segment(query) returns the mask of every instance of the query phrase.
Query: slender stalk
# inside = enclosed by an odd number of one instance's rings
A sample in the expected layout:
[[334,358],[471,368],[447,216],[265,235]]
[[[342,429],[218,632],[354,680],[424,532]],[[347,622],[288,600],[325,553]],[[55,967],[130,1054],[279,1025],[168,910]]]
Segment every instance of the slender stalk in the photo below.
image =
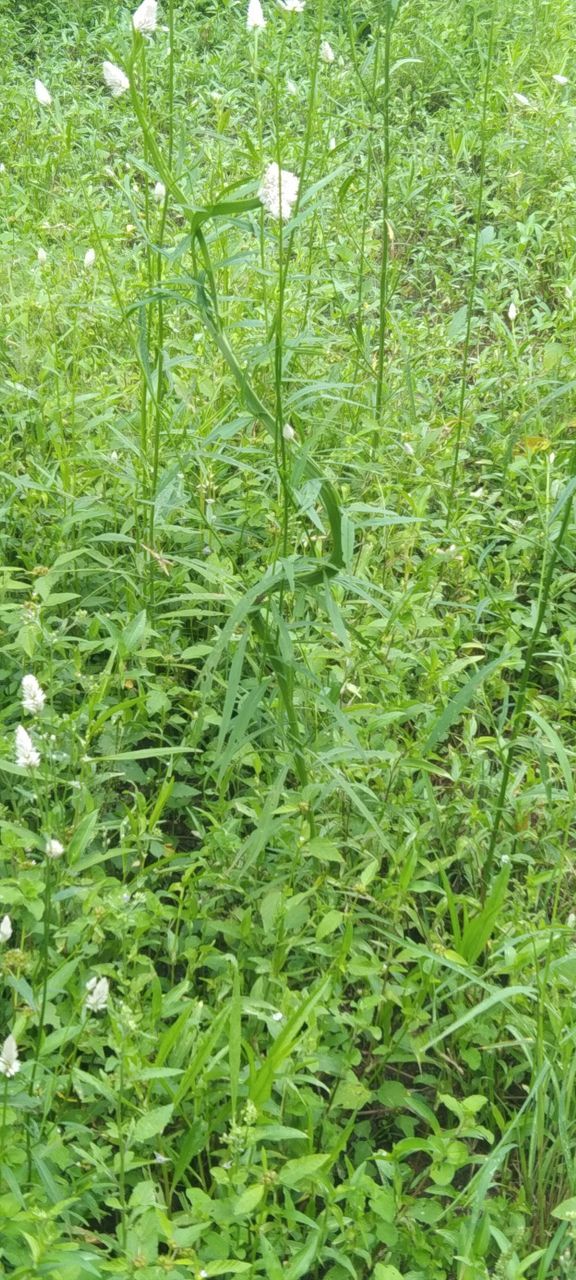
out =
[[[384,162],[382,176],[382,253],[379,287],[379,315],[376,395],[376,420],[380,420],[383,396],[384,357],[387,326],[389,243],[388,221],[390,177],[390,67],[391,33],[393,20],[392,0],[387,0],[385,7],[384,69],[383,136]],[[379,441],[377,432],[373,443],[375,450]]]
[[[482,899],[486,896],[493,864],[497,842],[502,822],[509,781],[515,754],[518,737],[523,726],[529,681],[537,645],[547,609],[555,569],[569,524],[572,510],[572,494],[566,499],[564,512],[558,536],[549,559],[545,573],[536,617],[526,652],[517,697],[512,714],[508,742],[490,835],[489,843],[482,873]],[[571,465],[576,469],[576,454]]]
[[[260,92],[259,73],[258,46],[259,30],[255,28],[252,61],[252,70],[253,76],[259,160],[262,168],[264,155],[263,137],[262,105]],[[262,284],[265,329],[268,330],[268,294],[266,278],[265,245],[265,218],[264,211],[262,207],[259,214],[259,234],[260,264]]]
[[476,292],[485,179],[487,145],[486,126],[487,110],[495,41],[496,1],[493,0],[491,12],[483,93],[480,132],[480,161],[470,286],[467,305],[466,325],[463,351],[459,400],[454,450],[447,507],[446,526],[450,525],[452,513],[460,452],[470,351],[473,314]]
[[[44,1033],[44,1024],[47,1000],[47,992],[49,968],[49,950],[51,923],[52,889],[52,862],[46,857],[45,868],[46,873],[44,897],[43,930],[39,965],[42,971],[42,983],[39,1010],[36,1042],[36,1046],[29,1087],[29,1095],[33,1097]],[[28,1130],[27,1145],[28,1179],[31,1177],[32,1153],[30,1130]]]
[[0,1139],[0,1167],[4,1157],[6,1142],[6,1129],[7,1111],[8,1089],[8,1076],[4,1077],[2,1104]]

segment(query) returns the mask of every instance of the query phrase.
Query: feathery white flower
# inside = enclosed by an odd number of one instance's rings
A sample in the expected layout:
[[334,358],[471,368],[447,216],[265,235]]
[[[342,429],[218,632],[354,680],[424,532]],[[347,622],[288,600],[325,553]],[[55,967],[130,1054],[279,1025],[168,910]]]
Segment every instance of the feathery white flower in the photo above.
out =
[[46,251],[41,247],[37,251],[37,260],[39,265],[42,266],[46,265],[48,258]]
[[157,27],[157,0],[143,0],[132,16],[132,23],[135,31],[142,33],[151,33],[155,31]]
[[295,96],[298,94],[298,87],[292,78],[287,78],[286,83],[286,87],[287,91],[290,95]]
[[0,1055],[0,1073],[9,1078],[15,1076],[20,1069],[20,1063],[18,1056],[16,1041],[13,1035],[9,1035],[4,1041]]
[[53,859],[58,858],[64,854],[64,847],[58,839],[50,837],[46,840],[45,851],[47,857]]
[[45,704],[46,698],[45,694],[34,674],[28,674],[21,680],[22,704],[24,709],[34,715],[42,711]]
[[20,724],[16,730],[15,736],[16,758],[16,762],[18,766],[25,769],[29,769],[38,767],[40,763],[40,754],[34,746],[30,737],[25,728]]
[[10,916],[6,914],[0,922],[0,943],[6,942],[11,938],[13,930]]
[[286,12],[302,12],[305,7],[305,0],[278,0],[279,6]]
[[514,302],[511,302],[508,311],[508,317],[512,323],[514,322],[517,316],[517,308]]
[[332,64],[335,60],[335,54],[332,47],[328,41],[323,41],[320,48],[320,54],[322,61],[328,64]]
[[266,169],[258,194],[260,200],[269,213],[276,218],[281,218],[284,222],[290,218],[293,206],[297,199],[299,187],[299,178],[288,170],[280,170],[278,164],[273,162]]
[[0,163],[0,174],[4,174],[6,171],[6,167],[4,163],[2,163],[4,162]]
[[531,105],[530,100],[523,94],[519,92],[514,92],[513,95],[514,98],[518,104],[524,107],[530,107]]
[[247,13],[246,26],[248,30],[263,29],[266,25],[266,21],[260,0],[249,0]]
[[333,152],[336,148],[336,139],[333,135],[329,140],[328,148],[330,152]]
[[282,430],[282,433],[284,440],[291,442],[296,439],[296,433],[294,429],[290,423],[285,423]]
[[558,73],[553,74],[552,78],[558,85],[563,86],[567,85],[569,82],[569,78],[562,74]]
[[153,193],[154,199],[158,205],[164,201],[166,194],[166,188],[163,182],[157,181],[154,187]]
[[45,85],[40,79],[36,78],[34,83],[35,95],[38,102],[41,106],[49,107],[52,103],[52,97],[49,91]]
[[96,253],[93,248],[89,248],[86,252],[84,258],[84,266],[86,269],[90,269],[94,266],[96,259]]
[[106,1009],[109,996],[109,983],[106,977],[97,978],[93,976],[86,984],[87,995],[85,1001],[86,1008],[94,1012],[98,1012]]
[[123,70],[115,64],[109,61],[105,60],[102,65],[103,76],[106,84],[110,90],[113,97],[119,97],[129,89],[130,85],[129,79]]

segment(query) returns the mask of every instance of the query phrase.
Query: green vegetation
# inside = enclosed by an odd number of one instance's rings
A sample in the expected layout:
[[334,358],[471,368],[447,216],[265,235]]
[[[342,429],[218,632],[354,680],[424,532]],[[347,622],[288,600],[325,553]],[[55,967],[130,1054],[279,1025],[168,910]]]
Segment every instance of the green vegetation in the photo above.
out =
[[[54,1280],[244,1276],[254,1280],[570,1280],[576,1269],[576,1066],[574,850],[576,491],[575,18],[570,0],[309,0],[301,13],[265,3],[266,27],[247,31],[245,0],[161,0],[156,31],[133,32],[129,9],[111,0],[0,0],[0,296],[2,726],[0,740],[0,1276]],[[285,170],[280,193],[257,194],[271,163]],[[285,222],[264,206],[279,197],[292,207]]]

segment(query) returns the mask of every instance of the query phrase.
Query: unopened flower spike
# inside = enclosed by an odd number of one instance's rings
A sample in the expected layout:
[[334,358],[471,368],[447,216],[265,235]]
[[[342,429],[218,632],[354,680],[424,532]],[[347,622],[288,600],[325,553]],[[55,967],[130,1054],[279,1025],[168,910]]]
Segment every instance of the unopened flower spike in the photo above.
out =
[[[36,715],[43,710],[45,704],[46,698],[45,694],[36,677],[32,674],[24,676],[21,683],[22,699],[22,704],[24,709],[34,715]],[[38,259],[41,263],[47,259]]]
[[119,97],[129,89],[130,85],[128,77],[122,69],[115,64],[109,61],[104,61],[102,67],[104,80],[113,97]]
[[86,988],[87,994],[85,1000],[85,1008],[93,1012],[98,1012],[106,1009],[109,996],[109,983],[107,977],[92,977],[86,984]]
[[256,30],[265,28],[266,22],[260,0],[249,0],[247,14],[246,25],[248,30]]
[[0,921],[0,943],[5,943],[11,938],[13,930],[10,916],[6,914]]
[[147,34],[152,33],[156,30],[158,17],[157,13],[158,7],[157,0],[142,0],[142,2],[133,14],[132,19],[132,23],[134,30],[142,34]]
[[86,252],[84,258],[84,266],[86,269],[90,269],[94,266],[96,259],[96,253],[93,248],[89,248]]
[[19,725],[16,730],[15,737],[16,762],[19,767],[26,769],[33,769],[39,766],[41,758],[31,739],[29,734],[23,726]]
[[281,170],[276,162],[269,165],[265,173],[258,193],[259,198],[266,209],[273,217],[286,221],[290,218],[293,207],[297,199],[299,187],[299,178],[289,170]]
[[58,839],[51,837],[46,840],[45,850],[47,858],[55,859],[61,857],[64,853],[64,847]]
[[20,1069],[20,1062],[18,1058],[17,1044],[13,1035],[9,1035],[4,1041],[0,1053],[0,1073],[9,1078],[15,1076]]
[[332,47],[328,41],[323,41],[320,48],[320,54],[321,58],[325,63],[330,64],[334,63],[335,59],[335,54]]
[[49,107],[52,103],[52,96],[44,83],[40,79],[36,78],[34,83],[35,95],[39,104],[45,107]]

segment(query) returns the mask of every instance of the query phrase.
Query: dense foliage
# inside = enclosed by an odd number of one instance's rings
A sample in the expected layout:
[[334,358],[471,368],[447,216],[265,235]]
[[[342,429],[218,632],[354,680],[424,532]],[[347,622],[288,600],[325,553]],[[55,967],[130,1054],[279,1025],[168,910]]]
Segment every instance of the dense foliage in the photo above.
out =
[[[573,9],[568,0],[341,0],[309,0],[300,12],[265,3],[265,27],[247,30],[245,0],[162,0],[155,31],[134,32],[123,4],[0,2],[3,81],[0,145],[1,630],[0,836],[0,1275],[68,1280],[243,1275],[265,1280],[563,1280],[574,1275],[576,955],[573,861],[574,771],[576,292]],[[286,221],[274,217],[274,172],[258,198],[269,165],[280,164]]]

